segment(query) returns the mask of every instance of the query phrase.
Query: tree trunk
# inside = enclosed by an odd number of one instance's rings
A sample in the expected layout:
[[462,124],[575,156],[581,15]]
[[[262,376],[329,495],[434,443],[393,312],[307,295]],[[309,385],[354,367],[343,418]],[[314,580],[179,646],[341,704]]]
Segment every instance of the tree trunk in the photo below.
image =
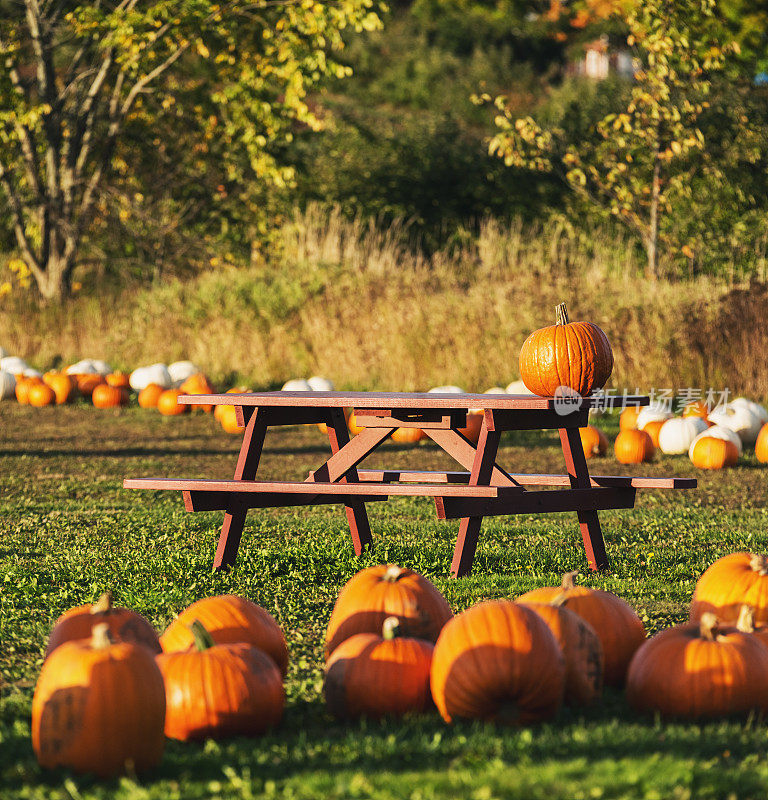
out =
[[654,166],[651,195],[649,226],[648,236],[646,237],[647,269],[647,276],[650,280],[655,282],[658,277],[658,217],[661,179],[660,178],[660,162],[657,156],[655,160]]

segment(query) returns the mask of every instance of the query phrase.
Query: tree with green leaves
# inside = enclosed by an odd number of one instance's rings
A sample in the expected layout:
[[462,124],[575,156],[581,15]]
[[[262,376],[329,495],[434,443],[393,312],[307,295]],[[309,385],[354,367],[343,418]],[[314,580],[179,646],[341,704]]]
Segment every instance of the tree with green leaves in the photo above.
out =
[[[89,3],[61,0],[0,0],[0,151],[0,203],[6,207],[18,248],[44,298],[57,300],[69,294],[72,273],[106,186],[116,172],[131,173],[121,150],[128,130],[135,141],[177,118],[187,122],[179,133],[196,153],[217,158],[232,181],[285,184],[292,176],[276,154],[279,143],[289,141],[297,126],[316,128],[321,124],[307,102],[307,90],[326,75],[344,76],[349,71],[332,53],[342,48],[344,30],[369,30],[380,26],[381,0],[143,0],[98,0]],[[179,114],[179,104],[186,104],[185,114]]]
[[637,0],[626,13],[627,41],[638,59],[638,69],[625,107],[600,119],[589,136],[574,142],[564,128],[540,126],[532,117],[516,118],[507,109],[504,97],[496,97],[498,133],[491,139],[490,150],[511,166],[520,166],[539,171],[554,172],[590,204],[604,210],[623,222],[641,239],[647,255],[647,275],[654,280],[659,272],[659,242],[666,230],[665,222],[675,203],[690,197],[691,176],[697,165],[694,156],[707,148],[700,124],[708,110],[713,76],[724,71],[735,46],[723,38],[723,29],[715,14],[715,0]]

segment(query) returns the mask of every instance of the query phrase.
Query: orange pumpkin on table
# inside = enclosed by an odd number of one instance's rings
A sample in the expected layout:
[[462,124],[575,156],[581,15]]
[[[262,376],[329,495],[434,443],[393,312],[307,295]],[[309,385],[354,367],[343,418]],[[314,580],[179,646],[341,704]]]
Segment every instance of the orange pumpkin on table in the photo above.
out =
[[105,383],[95,386],[91,396],[93,405],[97,408],[103,409],[123,407],[128,404],[129,397],[127,388],[114,386]]
[[569,322],[566,304],[562,303],[556,307],[556,325],[543,328],[532,333],[523,344],[520,354],[520,374],[527,388],[536,395],[553,397],[559,387],[567,387],[584,396],[604,386],[611,374],[613,366],[613,356],[610,344],[602,329],[590,322]]
[[589,459],[596,456],[603,456],[607,451],[609,443],[606,435],[599,429],[591,425],[584,428],[580,428],[579,431],[585,458]]
[[80,772],[92,772],[104,778],[127,772],[141,772],[159,764],[164,749],[165,691],[162,676],[153,656],[146,648],[127,642],[112,643],[107,624],[95,625],[90,639],[68,642],[56,649],[44,663],[37,682],[32,703],[32,745],[39,762],[45,768],[65,767]]
[[164,391],[159,395],[157,403],[157,408],[160,413],[165,416],[172,416],[179,415],[189,412],[190,406],[178,403],[178,398],[185,393],[177,389],[170,389]]
[[398,619],[389,616],[384,622],[381,634],[359,633],[345,640],[334,651],[326,664],[324,694],[329,711],[337,718],[352,718],[363,716],[378,718],[388,714],[398,715],[410,712],[424,712],[431,706],[430,671],[434,646],[426,640],[402,636]]
[[160,654],[156,660],[164,681],[166,697],[165,733],[167,737],[185,741],[241,735],[259,735],[278,725],[282,717],[284,704],[284,692],[281,675],[273,659],[257,647],[243,642],[217,644],[200,620],[194,620],[189,627],[195,644],[187,650]]
[[640,463],[652,460],[655,452],[655,447],[650,436],[646,431],[626,429],[620,431],[616,438],[614,445],[615,456],[620,463],[629,464]]

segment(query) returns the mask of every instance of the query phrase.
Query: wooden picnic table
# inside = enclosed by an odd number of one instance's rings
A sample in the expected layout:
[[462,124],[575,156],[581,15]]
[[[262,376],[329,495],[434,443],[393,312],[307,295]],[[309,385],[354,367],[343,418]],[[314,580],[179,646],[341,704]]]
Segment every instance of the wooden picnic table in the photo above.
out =
[[[578,428],[587,426],[589,409],[605,402],[600,396],[583,398],[566,414],[553,398],[503,394],[336,392],[276,392],[180,396],[179,403],[194,405],[235,405],[238,421],[245,429],[233,479],[133,478],[124,480],[124,488],[181,490],[187,512],[224,510],[224,520],[214,560],[214,569],[230,567],[235,561],[248,509],[343,503],[355,551],[359,555],[372,540],[365,503],[403,495],[433,497],[439,519],[461,519],[451,570],[453,577],[469,574],[484,516],[576,511],[589,567],[598,571],[609,566],[597,511],[633,507],[637,488],[695,488],[696,479],[589,475]],[[332,455],[302,482],[256,481],[256,475],[268,427],[322,422],[326,423]],[[464,469],[460,471],[363,470],[357,466],[391,436],[395,428],[418,427]],[[558,429],[565,463],[566,474],[520,474],[507,472],[496,462],[500,438],[505,430]],[[483,418],[477,446],[459,431],[467,426],[468,411],[483,408]],[[366,429],[350,440],[344,410],[353,407],[358,424]],[[621,398],[626,405],[648,405],[649,397],[640,395]]]

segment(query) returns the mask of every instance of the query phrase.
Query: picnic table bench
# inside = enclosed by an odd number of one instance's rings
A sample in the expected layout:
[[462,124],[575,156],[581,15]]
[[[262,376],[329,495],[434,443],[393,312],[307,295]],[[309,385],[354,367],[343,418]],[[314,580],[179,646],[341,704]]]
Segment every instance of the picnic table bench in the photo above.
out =
[[[569,512],[577,514],[589,568],[600,571],[609,565],[597,511],[633,507],[637,488],[695,488],[696,479],[589,475],[578,428],[588,425],[588,414],[603,398],[585,397],[565,413],[553,398],[524,395],[489,394],[320,392],[276,392],[180,396],[180,404],[235,405],[238,423],[246,428],[232,480],[171,478],[130,478],[123,481],[126,489],[181,490],[187,512],[224,510],[224,520],[214,560],[214,569],[230,567],[235,561],[248,509],[326,504],[344,504],[355,551],[358,556],[372,540],[365,504],[395,496],[422,496],[434,498],[438,519],[461,519],[451,570],[455,578],[470,573],[483,517],[500,515]],[[255,480],[268,427],[322,422],[326,423],[332,455],[302,482]],[[401,427],[417,427],[459,464],[463,471],[371,470],[357,466]],[[496,461],[501,436],[506,430],[558,429],[565,463],[566,474],[520,474],[507,472]],[[462,434],[470,409],[483,408],[483,418],[476,446]],[[350,440],[344,409],[353,408],[362,432]],[[629,405],[648,405],[648,396],[622,398]]]

